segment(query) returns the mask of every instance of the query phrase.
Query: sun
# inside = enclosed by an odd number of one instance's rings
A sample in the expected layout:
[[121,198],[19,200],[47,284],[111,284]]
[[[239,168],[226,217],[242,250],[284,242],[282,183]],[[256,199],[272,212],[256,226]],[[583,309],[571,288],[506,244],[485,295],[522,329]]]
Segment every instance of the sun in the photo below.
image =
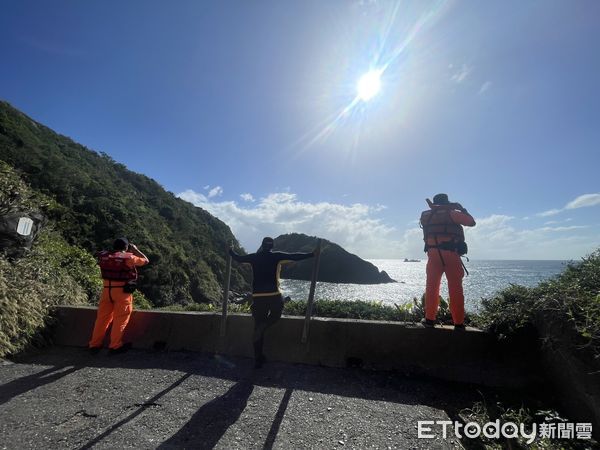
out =
[[358,97],[365,102],[370,100],[376,95],[377,95],[381,88],[381,72],[377,70],[371,70],[362,76],[359,80],[357,84],[357,89]]

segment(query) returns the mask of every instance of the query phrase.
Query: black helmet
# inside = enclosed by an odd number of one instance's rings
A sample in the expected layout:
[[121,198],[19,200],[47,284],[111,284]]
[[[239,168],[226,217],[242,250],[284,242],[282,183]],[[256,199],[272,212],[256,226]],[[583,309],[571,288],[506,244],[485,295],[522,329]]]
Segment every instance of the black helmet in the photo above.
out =
[[433,197],[433,204],[440,205],[446,205],[450,203],[448,198],[447,194],[441,193],[437,194]]

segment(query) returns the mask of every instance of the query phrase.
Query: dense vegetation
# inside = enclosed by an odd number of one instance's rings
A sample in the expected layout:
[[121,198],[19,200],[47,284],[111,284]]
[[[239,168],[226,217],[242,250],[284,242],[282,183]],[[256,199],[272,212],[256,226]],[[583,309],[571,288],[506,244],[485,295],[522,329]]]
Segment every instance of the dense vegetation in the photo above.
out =
[[509,422],[523,425],[527,433],[531,433],[535,423],[538,434],[534,442],[529,445],[523,436],[507,439],[502,437],[498,438],[487,437],[482,433],[477,439],[464,439],[462,443],[467,450],[474,449],[499,450],[510,449],[563,450],[585,450],[598,447],[598,442],[594,439],[588,440],[558,437],[558,433],[553,437],[542,437],[540,431],[541,424],[551,424],[556,428],[560,423],[569,422],[569,419],[563,416],[551,406],[548,405],[548,399],[539,397],[528,392],[517,392],[495,391],[488,389],[477,390],[481,396],[481,400],[474,403],[471,407],[462,409],[458,414],[463,423],[474,422],[480,424],[492,423],[499,419],[501,424]]
[[[52,320],[50,310],[53,306],[61,304],[97,304],[100,296],[102,282],[95,258],[86,250],[78,246],[69,244],[56,229],[55,224],[51,220],[45,224],[30,251],[20,258],[8,258],[9,248],[0,248],[0,357],[16,353],[31,345],[46,344],[46,327]],[[31,189],[19,176],[13,168],[0,160],[0,215],[20,211],[33,211],[46,214],[57,206],[52,199]],[[141,292],[134,292],[135,307],[139,309],[147,309],[153,306]]]
[[501,291],[491,298],[483,299],[479,313],[475,319],[476,325],[495,334],[501,338],[509,338],[529,329],[542,331],[544,339],[556,341],[568,345],[573,353],[587,360],[600,362],[600,248],[577,263],[571,264],[559,275],[532,288],[515,285]]
[[[109,156],[92,151],[34,121],[4,102],[0,102],[0,159],[16,170],[33,191],[44,195],[50,200],[45,212],[57,232],[69,244],[76,245],[91,254],[110,246],[115,237],[126,235],[148,255],[152,263],[141,271],[140,289],[155,306],[214,301],[219,300],[225,269],[225,252],[229,241],[233,240],[239,250],[239,245],[228,227],[207,212],[176,197],[150,178],[130,171],[123,165],[115,162]],[[249,272],[245,267],[235,266],[232,272],[231,284],[233,289],[242,290],[248,288]]]
[[[394,282],[385,271],[380,272],[376,266],[345,250],[338,245],[323,239],[319,271],[319,281],[342,283],[373,284]],[[317,238],[298,233],[292,233],[278,236],[275,240],[274,250],[289,252],[312,252],[317,245]],[[310,280],[313,266],[313,260],[304,260],[293,264],[283,266],[281,273],[282,278]]]
[[[313,317],[339,318],[406,322],[417,323],[424,317],[424,297],[402,304],[387,305],[379,301],[352,301],[330,300],[323,299],[315,301],[313,307]],[[297,300],[284,303],[283,315],[304,317],[306,313],[307,300]],[[183,307],[179,305],[167,306],[166,310],[213,312],[220,312],[220,307],[213,304],[193,304]],[[438,319],[441,324],[452,325],[452,319],[448,304],[444,299],[440,297],[440,308],[438,312]],[[230,304],[229,311],[235,313],[250,313],[250,303],[243,303],[239,304]],[[470,324],[470,315],[466,314],[465,323]]]
[[[101,282],[93,257],[84,250],[67,244],[60,234],[48,227],[41,232],[33,249],[24,258],[12,260],[0,255],[0,357],[10,353],[17,353],[30,343],[39,339],[49,319],[48,310],[51,306],[58,304],[86,304],[89,298],[97,295],[101,286]],[[0,161],[0,214],[22,209],[33,210],[41,210],[49,206],[47,200],[31,191],[12,169]]]
[[[318,317],[341,318],[368,320],[396,321],[418,323],[424,316],[424,296],[419,300],[415,298],[410,302],[399,304],[393,306],[387,305],[381,302],[326,300],[316,300],[313,307],[313,315]],[[305,316],[307,301],[292,301],[285,304],[284,313],[290,315],[294,315]],[[448,324],[453,324],[447,302],[441,298],[440,309],[438,313],[438,318],[441,323]]]

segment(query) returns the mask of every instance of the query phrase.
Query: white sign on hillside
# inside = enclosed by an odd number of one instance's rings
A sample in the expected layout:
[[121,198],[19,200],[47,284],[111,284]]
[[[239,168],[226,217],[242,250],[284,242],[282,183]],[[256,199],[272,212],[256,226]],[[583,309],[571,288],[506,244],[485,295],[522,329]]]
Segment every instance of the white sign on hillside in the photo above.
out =
[[21,219],[20,217],[17,227],[17,233],[24,236],[29,236],[31,233],[33,224],[33,220],[30,220],[32,219],[26,217],[22,217]]

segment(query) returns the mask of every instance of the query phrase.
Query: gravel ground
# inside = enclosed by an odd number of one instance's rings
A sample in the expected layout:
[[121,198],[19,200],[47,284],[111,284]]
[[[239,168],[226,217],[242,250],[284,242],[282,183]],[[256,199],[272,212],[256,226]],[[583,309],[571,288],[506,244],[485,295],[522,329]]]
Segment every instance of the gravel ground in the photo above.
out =
[[460,409],[470,406],[478,395],[471,386],[410,378],[398,374],[275,363],[268,363],[261,369],[255,370],[250,359],[217,357],[185,352],[156,352],[133,350],[123,355],[109,356],[103,352],[94,357],[82,349],[54,347],[39,353],[23,356],[14,361],[0,361],[0,448],[14,449],[35,448],[195,448],[402,448],[461,448],[459,440],[417,439],[417,420],[453,420]]

